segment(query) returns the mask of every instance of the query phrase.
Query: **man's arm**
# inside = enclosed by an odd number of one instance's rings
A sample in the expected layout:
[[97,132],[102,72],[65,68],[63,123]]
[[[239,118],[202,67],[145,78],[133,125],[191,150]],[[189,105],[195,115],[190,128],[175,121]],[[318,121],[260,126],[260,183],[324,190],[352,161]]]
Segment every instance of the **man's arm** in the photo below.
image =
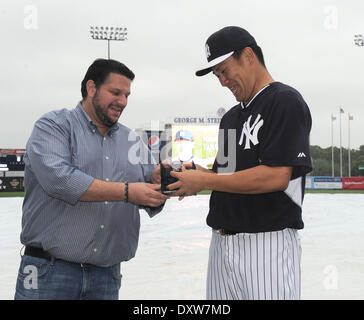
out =
[[[48,117],[44,117],[37,121],[27,146],[27,155],[31,164],[31,168],[36,176],[44,191],[50,196],[74,205],[79,201],[119,201],[124,200],[125,190],[125,184],[121,182],[108,182],[96,179],[78,169],[71,164],[71,152],[69,142],[69,130],[64,123],[62,126],[57,123],[57,113],[50,113]],[[158,206],[165,201],[168,197],[156,191],[161,186],[141,183],[130,183],[128,189],[129,201],[135,204],[140,205]]]
[[183,170],[183,172],[171,172],[171,175],[179,180],[179,181],[168,186],[170,190],[178,188],[178,190],[172,196],[189,195],[195,194],[203,189],[242,194],[256,194],[272,192],[285,190],[289,183],[292,171],[292,167],[273,167],[262,165],[252,168],[236,172],[232,174],[212,174],[196,170]]
[[[91,201],[120,201],[125,200],[125,183],[119,182],[108,182],[96,179],[95,178],[90,186],[82,196],[79,200],[84,202]],[[160,187],[160,185],[139,182],[137,183],[128,183],[128,201],[135,204],[140,205],[156,207],[161,205],[169,198],[157,191]]]
[[29,160],[27,165],[33,172],[45,193],[51,197],[61,200],[69,204],[74,205],[78,202],[83,193],[88,189],[93,182],[94,178],[88,175],[71,165],[71,150],[69,142],[70,138],[70,130],[66,121],[59,123],[63,116],[58,112],[51,112],[41,118],[36,122],[26,148],[26,156]]
[[288,186],[292,171],[292,167],[273,167],[262,165],[252,168],[236,172],[231,175],[214,175],[207,184],[207,189],[234,193],[247,194],[256,194],[279,191],[285,190]]

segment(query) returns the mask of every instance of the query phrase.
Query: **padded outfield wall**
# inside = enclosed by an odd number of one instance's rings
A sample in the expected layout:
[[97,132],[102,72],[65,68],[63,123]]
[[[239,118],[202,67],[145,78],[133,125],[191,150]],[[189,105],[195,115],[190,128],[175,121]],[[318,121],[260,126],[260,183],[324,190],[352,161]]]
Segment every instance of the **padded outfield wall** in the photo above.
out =
[[329,190],[364,190],[364,177],[343,177],[317,176],[306,176],[306,189]]

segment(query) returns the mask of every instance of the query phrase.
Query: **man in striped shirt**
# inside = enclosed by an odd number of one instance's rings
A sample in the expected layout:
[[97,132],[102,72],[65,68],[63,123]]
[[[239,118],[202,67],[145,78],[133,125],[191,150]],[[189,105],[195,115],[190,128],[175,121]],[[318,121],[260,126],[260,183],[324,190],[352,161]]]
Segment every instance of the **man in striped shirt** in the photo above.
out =
[[117,122],[127,103],[135,73],[118,61],[98,59],[89,68],[81,84],[82,101],[72,110],[64,109],[50,112],[42,116],[36,123],[26,146],[25,165],[25,194],[23,206],[21,241],[25,246],[25,251],[22,257],[16,287],[15,299],[117,299],[121,284],[120,263],[134,257],[137,248],[140,224],[139,208],[145,209],[151,217],[160,212],[167,197],[159,192],[160,174],[159,167],[152,163],[148,163],[147,159],[152,159],[146,146],[140,143],[140,138],[130,129]]
[[301,250],[298,230],[303,228],[302,207],[304,192],[305,176],[312,168],[309,151],[309,135],[311,127],[311,117],[309,109],[299,92],[290,86],[274,81],[265,66],[262,52],[255,40],[247,31],[239,27],[232,26],[223,28],[210,36],[206,41],[207,67],[196,72],[197,77],[213,72],[222,85],[230,89],[238,103],[223,116],[220,125],[218,151],[212,171],[196,166],[198,170],[185,170],[181,173],[171,172],[179,181],[169,186],[170,190],[180,188],[173,194],[181,196],[194,194],[203,189],[213,190],[210,200],[210,208],[206,223],[212,228],[212,236],[209,259],[207,281],[207,299],[300,299],[300,266]]

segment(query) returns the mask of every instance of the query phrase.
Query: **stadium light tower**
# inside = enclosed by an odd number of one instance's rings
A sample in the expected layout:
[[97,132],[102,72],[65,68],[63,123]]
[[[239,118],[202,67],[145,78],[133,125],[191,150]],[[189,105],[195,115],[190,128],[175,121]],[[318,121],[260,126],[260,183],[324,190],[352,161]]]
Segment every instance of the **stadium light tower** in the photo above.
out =
[[100,26],[102,27],[95,26],[91,26],[90,28],[90,32],[92,39],[97,40],[107,40],[108,44],[108,59],[110,59],[110,41],[114,40],[115,41],[124,41],[128,39],[126,37],[127,33],[127,28],[119,27],[108,27]]

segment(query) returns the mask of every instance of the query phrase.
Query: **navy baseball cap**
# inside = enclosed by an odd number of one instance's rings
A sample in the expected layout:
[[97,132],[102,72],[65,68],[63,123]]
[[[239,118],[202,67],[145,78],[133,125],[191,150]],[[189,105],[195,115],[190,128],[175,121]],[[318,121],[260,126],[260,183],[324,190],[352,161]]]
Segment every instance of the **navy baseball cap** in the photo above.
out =
[[228,26],[212,34],[207,40],[205,46],[207,59],[208,63],[204,68],[195,72],[196,76],[202,76],[207,74],[212,71],[212,67],[220,63],[225,60],[232,55],[235,51],[252,45],[256,45],[256,42],[254,38],[249,32],[242,28],[235,26]]
[[190,131],[186,130],[179,130],[176,134],[175,141],[182,140],[194,141],[194,139]]

